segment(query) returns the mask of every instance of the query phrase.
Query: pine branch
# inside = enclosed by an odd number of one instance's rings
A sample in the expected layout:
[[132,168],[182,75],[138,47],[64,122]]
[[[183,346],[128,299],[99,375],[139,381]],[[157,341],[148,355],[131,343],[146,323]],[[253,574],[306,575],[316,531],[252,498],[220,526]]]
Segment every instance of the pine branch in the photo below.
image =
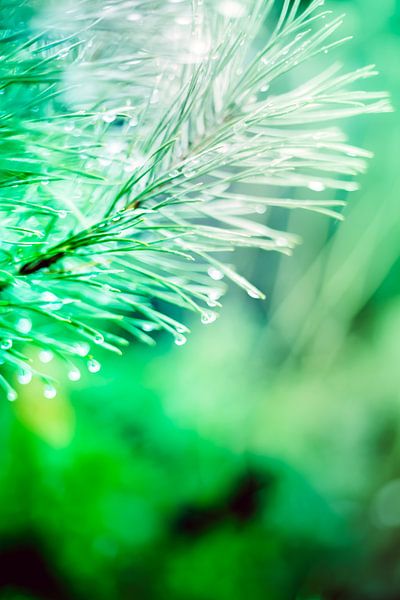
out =
[[[177,344],[185,343],[187,327],[169,316],[169,304],[198,312],[205,323],[213,321],[224,289],[224,276],[244,288],[253,298],[264,295],[225,262],[226,253],[238,247],[253,247],[290,254],[298,241],[297,237],[262,224],[260,214],[273,207],[301,208],[340,218],[340,201],[314,195],[325,190],[355,190],[354,176],[364,170],[369,153],[348,144],[341,130],[324,124],[363,113],[390,111],[387,94],[354,90],[354,84],[377,73],[371,66],[346,74],[326,57],[327,69],[297,87],[292,88],[290,72],[318,54],[327,54],[342,41],[334,37],[343,17],[332,17],[319,0],[300,11],[300,2],[264,0],[222,2],[104,1],[34,2],[22,6],[14,0],[1,5],[0,114],[0,210],[2,214],[0,268],[0,352],[7,374],[16,369],[23,384],[35,373],[30,359],[31,347],[59,356],[70,365],[71,379],[79,378],[79,370],[70,360],[85,354],[90,370],[100,368],[90,349],[97,344],[118,352],[130,335],[151,344],[150,332],[163,329],[174,335]],[[11,400],[17,395],[5,376],[0,381]],[[309,189],[310,199],[296,200],[297,187]],[[259,53],[254,50],[262,37],[265,45]],[[40,374],[50,390],[54,389],[44,374]]]

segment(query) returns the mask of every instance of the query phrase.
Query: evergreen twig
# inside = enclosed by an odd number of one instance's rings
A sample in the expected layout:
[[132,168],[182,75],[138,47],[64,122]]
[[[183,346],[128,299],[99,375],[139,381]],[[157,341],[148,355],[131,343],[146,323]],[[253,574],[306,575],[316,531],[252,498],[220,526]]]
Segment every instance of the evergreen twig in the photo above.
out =
[[[297,87],[288,89],[286,75],[305,61],[340,44],[334,37],[343,17],[332,17],[319,0],[300,10],[300,1],[249,0],[240,2],[140,0],[71,0],[67,3],[6,0],[0,7],[0,143],[1,147],[0,184],[1,235],[0,252],[0,359],[27,381],[33,369],[26,349],[35,346],[69,361],[71,357],[85,355],[93,372],[99,368],[84,340],[118,351],[124,340],[123,331],[151,344],[150,332],[161,328],[174,334],[177,344],[184,344],[187,328],[168,314],[168,303],[198,312],[204,322],[212,322],[224,288],[220,280],[225,276],[244,288],[254,298],[263,294],[217,256],[238,247],[255,247],[289,254],[297,242],[297,237],[260,223],[259,214],[272,207],[301,208],[337,217],[341,201],[317,198],[322,190],[355,190],[354,176],[364,170],[369,153],[348,144],[341,130],[325,123],[358,114],[391,110],[386,93],[355,91],[353,84],[377,74],[372,65],[347,74],[327,59],[326,69]],[[308,200],[297,200],[293,190],[301,186],[311,191]],[[16,393],[4,376],[0,381],[11,400]],[[117,324],[122,335],[108,332],[107,321]],[[263,36],[265,46],[256,54],[255,43]]]

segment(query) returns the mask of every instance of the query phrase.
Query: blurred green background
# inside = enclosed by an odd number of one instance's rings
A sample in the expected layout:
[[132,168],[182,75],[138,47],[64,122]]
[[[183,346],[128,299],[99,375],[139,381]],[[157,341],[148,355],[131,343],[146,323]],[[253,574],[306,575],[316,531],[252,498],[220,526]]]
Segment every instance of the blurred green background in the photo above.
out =
[[[271,215],[305,239],[293,258],[247,252],[238,255],[241,271],[269,294],[265,302],[253,300],[231,288],[219,321],[206,327],[193,322],[193,333],[185,347],[177,348],[169,338],[160,337],[155,348],[133,344],[123,358],[103,355],[101,372],[74,383],[66,383],[54,399],[45,399],[35,384],[21,387],[19,402],[0,405],[0,598],[24,599],[287,600],[399,600],[400,594],[400,113],[360,117],[345,125],[353,142],[375,152],[369,171],[360,179],[362,189],[349,198],[345,222],[339,225],[321,216],[294,210],[290,215]],[[348,15],[342,32],[354,34],[354,40],[335,54],[353,68],[375,62],[382,73],[371,85],[391,91],[394,107],[400,105],[400,0],[335,0],[327,5]]]

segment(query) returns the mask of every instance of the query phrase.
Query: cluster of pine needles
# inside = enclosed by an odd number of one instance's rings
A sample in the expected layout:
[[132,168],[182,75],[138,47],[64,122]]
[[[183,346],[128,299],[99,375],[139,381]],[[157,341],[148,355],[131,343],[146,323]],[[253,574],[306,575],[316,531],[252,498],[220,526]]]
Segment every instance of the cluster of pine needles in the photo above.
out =
[[[322,0],[305,3],[293,0],[3,0],[0,9],[0,226],[0,359],[3,365],[0,383],[10,401],[17,397],[13,382],[28,383],[34,375],[42,378],[48,398],[56,393],[52,380],[38,366],[37,355],[45,362],[55,356],[65,362],[71,379],[78,379],[82,362],[93,372],[101,368],[94,355],[98,345],[119,353],[132,337],[153,344],[154,332],[162,329],[173,335],[178,346],[186,341],[187,327],[176,318],[182,308],[194,311],[205,324],[215,320],[227,279],[233,281],[255,298],[263,294],[236,271],[229,256],[236,247],[251,247],[291,254],[298,237],[269,227],[266,218],[273,207],[313,210],[339,218],[341,204],[334,190],[355,190],[354,176],[364,170],[369,153],[349,144],[336,123],[340,118],[391,109],[386,93],[359,91],[356,83],[376,74],[373,65],[348,73],[330,59],[333,48],[344,41],[336,34],[343,20],[324,8]],[[324,69],[305,79],[301,64],[323,53]],[[298,198],[299,187],[309,191]]]

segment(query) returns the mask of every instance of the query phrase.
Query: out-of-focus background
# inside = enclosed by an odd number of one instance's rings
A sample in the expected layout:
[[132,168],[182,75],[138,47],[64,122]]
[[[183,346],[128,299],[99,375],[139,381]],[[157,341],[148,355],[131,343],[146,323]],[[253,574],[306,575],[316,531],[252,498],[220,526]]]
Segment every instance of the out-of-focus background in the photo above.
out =
[[[369,170],[361,179],[361,191],[351,195],[342,225],[321,216],[294,210],[290,215],[272,214],[271,218],[303,236],[304,243],[291,258],[252,252],[237,255],[241,271],[268,294],[265,302],[249,299],[242,291],[231,289],[218,322],[208,326],[195,323],[188,344],[178,349],[169,338],[160,337],[155,348],[133,344],[123,358],[102,355],[102,371],[73,384],[65,382],[55,399],[45,399],[35,383],[21,387],[19,401],[0,405],[0,599],[39,599],[272,600],[399,600],[400,590],[400,113],[360,117],[345,125],[352,141],[376,153]],[[352,67],[376,62],[382,74],[371,85],[391,91],[394,107],[400,104],[400,0],[331,0],[327,7],[348,14],[342,32],[354,34],[354,40],[335,54]]]

